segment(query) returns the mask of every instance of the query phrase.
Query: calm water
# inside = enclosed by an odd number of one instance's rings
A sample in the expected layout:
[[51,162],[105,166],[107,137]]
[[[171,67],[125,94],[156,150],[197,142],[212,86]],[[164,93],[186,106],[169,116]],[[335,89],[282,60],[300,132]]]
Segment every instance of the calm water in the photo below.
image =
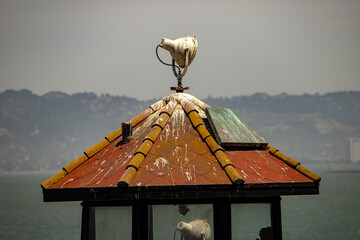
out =
[[[360,164],[347,164],[343,165],[333,164],[316,165],[312,164],[302,164],[322,176],[320,195],[298,196],[283,197],[282,203],[283,233],[284,239],[294,240],[303,239],[325,240],[334,239],[360,239],[360,173],[328,173],[327,170],[360,170]],[[80,239],[81,213],[80,202],[43,203],[40,183],[52,176],[55,172],[45,173],[24,173],[0,174],[0,234],[2,240],[13,239],[33,240],[38,239]]]

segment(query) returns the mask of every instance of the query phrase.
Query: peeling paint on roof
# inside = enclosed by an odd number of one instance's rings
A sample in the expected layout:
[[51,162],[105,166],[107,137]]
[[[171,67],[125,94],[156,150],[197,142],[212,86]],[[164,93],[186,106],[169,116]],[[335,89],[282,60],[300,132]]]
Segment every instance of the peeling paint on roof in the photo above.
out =
[[320,180],[319,176],[304,168],[295,160],[288,157],[269,145],[262,149],[232,149],[228,151],[224,149],[216,142],[203,122],[203,118],[206,118],[205,109],[211,106],[186,93],[175,93],[165,97],[151,106],[142,113],[130,120],[133,124],[133,138],[130,142],[122,144],[121,128],[106,136],[106,142],[102,141],[89,150],[87,154],[82,156],[64,167],[63,171],[41,184],[46,189],[73,188],[115,187],[119,184],[130,186],[158,186],[193,185],[239,184],[311,182]]

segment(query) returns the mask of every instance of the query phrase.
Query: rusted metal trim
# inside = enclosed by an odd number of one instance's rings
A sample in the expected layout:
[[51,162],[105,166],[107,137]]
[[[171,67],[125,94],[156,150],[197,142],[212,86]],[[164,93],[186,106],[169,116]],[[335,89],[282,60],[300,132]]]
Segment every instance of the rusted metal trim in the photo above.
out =
[[211,151],[216,157],[221,167],[226,173],[229,178],[233,184],[238,185],[243,185],[244,181],[243,179],[234,167],[232,163],[227,157],[224,152],[224,149],[220,146],[217,143],[213,138],[210,133],[207,129],[202,119],[199,115],[198,112],[192,104],[188,103],[182,105],[186,112],[194,128],[197,130],[203,141],[205,141]]
[[243,185],[245,181],[244,180],[236,170],[233,165],[227,165],[224,170],[229,177],[232,183],[236,185],[242,186]]
[[154,111],[152,112],[155,112],[166,105],[165,101],[162,99],[155,103],[148,107]]
[[228,166],[229,166],[229,165],[234,167],[234,166],[223,151],[218,151],[214,153],[216,158],[217,159],[219,163],[223,170],[224,169]]
[[127,122],[131,122],[132,123],[132,127],[134,127],[148,117],[155,112],[153,109],[149,108],[148,109],[136,116]]
[[278,151],[280,151],[278,149],[268,144],[265,146],[265,149],[272,155],[273,155]]
[[281,160],[288,164],[290,166],[294,168],[300,164],[301,163],[292,158],[282,153],[277,149],[276,148],[271,146],[268,143],[265,148],[269,153]]
[[225,150],[219,145],[217,143],[211,135],[209,135],[209,136],[205,138],[205,141],[208,146],[210,149],[214,154],[218,151],[219,151],[219,150],[224,152]]
[[162,114],[160,115],[159,116],[159,117],[157,121],[157,124],[163,128],[164,128],[166,124],[170,117],[170,116],[166,114]]
[[151,141],[153,143],[155,142],[160,133],[161,133],[162,129],[159,125],[155,125],[157,126],[153,126],[153,128],[149,134],[143,139],[143,143],[144,142],[147,140]]
[[321,177],[318,175],[307,169],[299,164],[298,166],[297,164],[296,170],[297,170],[304,175],[312,180],[316,182],[320,182],[321,181]]
[[86,151],[84,152],[88,157],[89,158],[91,157],[101,150],[108,145],[109,145],[109,142],[105,139],[103,140]]
[[318,182],[320,182],[321,178],[320,176],[307,169],[302,166],[301,166],[300,162],[299,162],[292,158],[282,153],[277,149],[276,148],[271,146],[268,144],[265,148],[269,153],[286,163],[288,165],[296,170],[313,181]]
[[159,116],[163,114],[167,114],[170,118],[171,116],[172,109],[170,108],[164,108],[159,114]]
[[136,151],[134,155],[141,154],[142,154],[145,158],[153,145],[153,142],[149,140],[145,140],[141,145],[137,151]]
[[110,142],[117,138],[118,136],[119,138],[122,134],[122,128],[120,128],[118,129],[112,133],[111,133],[104,138]]
[[67,174],[65,170],[63,170],[61,171],[46,181],[41,184],[41,186],[45,189],[49,188],[51,186],[57,182]]
[[216,158],[218,161],[220,165],[230,179],[233,184],[238,185],[243,185],[245,181],[243,179],[234,167],[234,166],[223,151],[216,151],[215,154]]
[[73,161],[63,167],[63,171],[64,170],[68,173],[69,173],[88,159],[87,155],[84,154],[82,155]]
[[[175,107],[174,105],[168,104],[160,114],[158,119],[152,127],[152,129],[148,135],[144,138],[143,142],[136,152],[135,152],[134,156],[130,162],[126,167],[126,172],[122,176],[118,184],[119,187],[122,187],[126,185],[128,186],[139,168],[140,168],[141,164],[147,155],[157,138],[160,134],[163,129],[170,118]],[[154,127],[158,126],[159,128]]]
[[191,111],[188,115],[189,118],[192,124],[195,129],[200,125],[204,125],[204,123],[196,111]]
[[126,169],[130,167],[134,167],[137,171],[138,170],[143,160],[146,156],[143,154],[139,154],[139,153],[135,155],[130,162],[126,167]]
[[187,115],[188,115],[192,112],[194,111],[198,113],[198,110],[188,101],[182,101],[180,102]]
[[294,168],[296,168],[299,164],[300,166],[300,162],[297,161],[292,158],[287,156],[287,155],[284,154],[279,151],[278,151],[276,152],[275,152],[274,156],[275,156],[279,159],[280,159],[286,163],[290,166]]
[[117,184],[118,187],[128,187],[137,170],[134,166],[129,166],[131,167],[128,167],[126,171],[122,176],[120,180]]
[[[105,137],[105,139],[100,142],[84,152],[84,154],[70,163],[63,167],[63,171],[66,173],[70,173],[70,172],[90,158],[105,147],[109,145],[113,140],[121,136],[122,134],[122,128],[119,128]],[[131,119],[129,122],[131,122],[133,127],[134,127],[153,113],[165,105],[165,103],[161,100],[154,104],[149,107],[148,109]],[[60,175],[58,174],[57,174],[44,183],[51,182],[56,183],[51,180],[52,178],[56,179],[56,176]],[[61,178],[65,176],[64,174]]]
[[205,125],[201,124],[203,125],[199,125],[196,129],[200,135],[203,141],[210,136],[211,136],[210,132],[206,129]]
[[217,143],[212,137],[208,136],[209,137],[205,138],[205,141],[208,146],[212,152],[216,152],[215,151],[218,147],[219,145]]
[[164,126],[163,128],[160,124],[156,123],[152,125],[151,128],[153,128],[157,126],[158,127],[162,130],[163,130]]

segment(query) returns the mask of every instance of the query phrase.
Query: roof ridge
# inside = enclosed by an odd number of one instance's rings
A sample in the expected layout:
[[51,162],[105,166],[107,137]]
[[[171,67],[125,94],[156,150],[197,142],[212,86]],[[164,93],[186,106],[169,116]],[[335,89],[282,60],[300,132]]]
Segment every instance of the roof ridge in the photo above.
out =
[[[57,182],[66,175],[71,172],[76,168],[93,156],[98,152],[110,144],[114,140],[118,138],[122,135],[122,128],[120,128],[104,137],[106,138],[100,142],[87,150],[81,156],[77,158],[73,161],[64,166],[62,171],[52,177],[41,184],[42,188],[47,188],[51,186]],[[132,118],[129,122],[132,123],[132,127],[134,127],[142,121],[166,105],[165,101],[162,99],[153,104],[147,109],[138,115]]]
[[302,166],[300,162],[282,153],[276,148],[268,144],[265,147],[266,150],[272,155],[276,157],[284,162],[288,165],[313,181],[318,182],[320,182],[321,178],[320,176],[316,174]]
[[181,104],[184,110],[188,116],[193,126],[197,131],[205,143],[206,143],[210,150],[215,156],[221,167],[225,172],[233,184],[240,185],[244,184],[244,180],[241,176],[237,171],[232,163],[226,155],[224,149],[216,142],[207,129],[201,117],[200,116],[198,111],[193,105],[190,101],[183,101],[179,104]]
[[168,102],[159,113],[159,117],[153,125],[151,126],[152,130],[148,134],[143,140],[143,142],[136,152],[135,152],[134,156],[130,161],[126,168],[127,169],[120,179],[117,185],[121,187],[128,187],[131,181],[136,173],[140,167],[143,161],[149,152],[157,138],[160,134],[164,128],[166,124],[170,118],[175,108],[178,103],[172,100],[164,102]]
[[173,100],[176,101],[182,106],[186,103],[184,102],[190,102],[194,104],[197,110],[198,108],[204,111],[207,107],[211,107],[209,105],[202,101],[192,95],[185,93],[174,93],[164,97],[162,100],[167,101]]

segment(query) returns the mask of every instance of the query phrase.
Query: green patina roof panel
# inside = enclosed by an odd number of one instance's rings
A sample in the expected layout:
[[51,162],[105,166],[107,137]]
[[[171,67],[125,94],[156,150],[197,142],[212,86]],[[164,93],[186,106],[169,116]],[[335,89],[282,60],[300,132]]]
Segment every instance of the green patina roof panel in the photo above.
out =
[[209,122],[209,124],[219,145],[223,147],[233,147],[231,146],[240,147],[255,147],[264,146],[268,144],[263,137],[262,137],[243,121],[236,116],[230,109],[226,108],[206,108],[205,112]]

